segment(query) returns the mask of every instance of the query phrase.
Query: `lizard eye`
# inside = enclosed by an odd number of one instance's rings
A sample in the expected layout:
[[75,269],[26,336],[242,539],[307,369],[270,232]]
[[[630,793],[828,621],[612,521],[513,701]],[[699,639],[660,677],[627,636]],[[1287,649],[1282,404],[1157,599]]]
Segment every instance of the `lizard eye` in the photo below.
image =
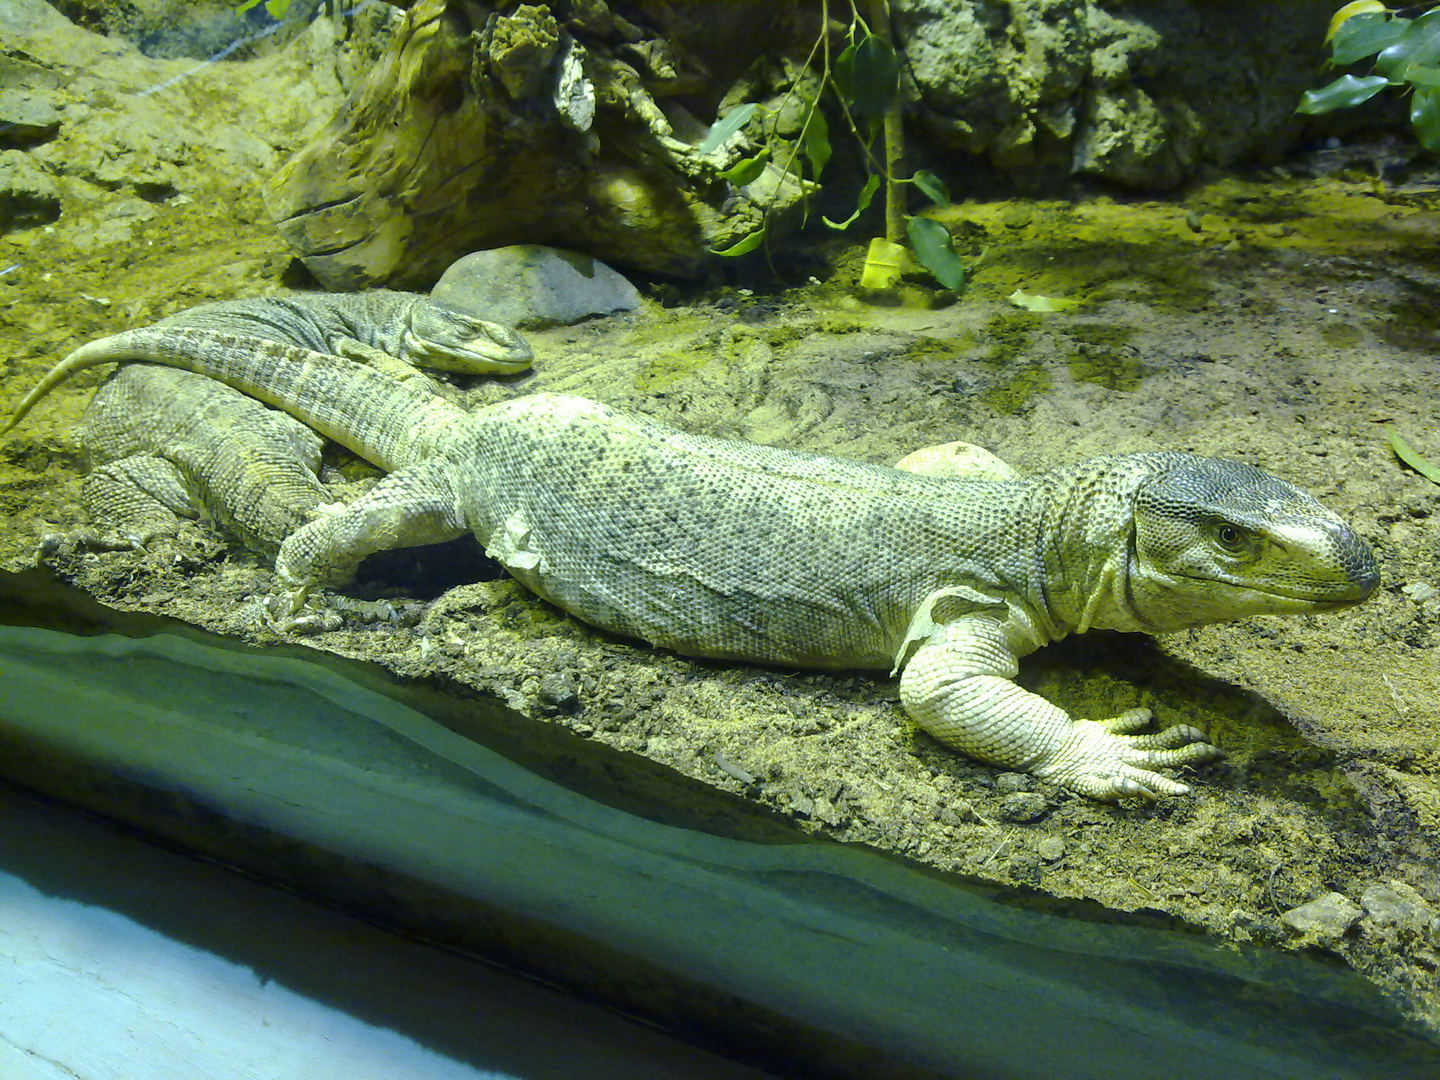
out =
[[1212,530],[1212,535],[1216,543],[1229,554],[1242,555],[1252,547],[1253,538],[1249,531],[1229,523],[1217,523]]

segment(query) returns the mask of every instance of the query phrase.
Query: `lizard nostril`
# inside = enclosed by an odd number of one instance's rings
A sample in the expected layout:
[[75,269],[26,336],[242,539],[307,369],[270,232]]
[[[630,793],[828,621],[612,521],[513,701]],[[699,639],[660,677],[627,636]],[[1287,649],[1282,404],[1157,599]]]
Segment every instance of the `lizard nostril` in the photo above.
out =
[[1335,537],[1334,543],[1336,560],[1344,570],[1349,581],[1358,589],[1358,599],[1367,598],[1377,590],[1380,580],[1379,568],[1372,550],[1367,543],[1347,527],[1343,527]]

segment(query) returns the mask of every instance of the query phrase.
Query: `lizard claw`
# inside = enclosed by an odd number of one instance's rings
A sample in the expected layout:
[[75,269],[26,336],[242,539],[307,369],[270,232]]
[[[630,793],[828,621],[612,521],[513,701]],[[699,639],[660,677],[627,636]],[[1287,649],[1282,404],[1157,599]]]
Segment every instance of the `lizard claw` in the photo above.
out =
[[1178,725],[1156,733],[1133,734],[1151,720],[1150,709],[1133,709],[1112,718],[1096,721],[1075,719],[1072,731],[1049,761],[1035,769],[1035,774],[1089,797],[1108,801],[1137,797],[1151,800],[1188,794],[1191,788],[1156,771],[1160,768],[1206,763],[1224,757],[1222,750],[1206,742],[1204,733],[1191,725]]
[[343,616],[333,609],[309,604],[309,590],[305,588],[294,588],[269,596],[261,606],[262,615],[267,626],[278,633],[307,634],[327,632],[339,629],[343,624]]
[[150,531],[143,534],[134,532],[116,532],[102,533],[90,527],[79,527],[65,532],[46,533],[40,537],[35,552],[35,564],[40,565],[62,552],[73,551],[136,551],[145,550],[152,539],[160,534],[156,531]]

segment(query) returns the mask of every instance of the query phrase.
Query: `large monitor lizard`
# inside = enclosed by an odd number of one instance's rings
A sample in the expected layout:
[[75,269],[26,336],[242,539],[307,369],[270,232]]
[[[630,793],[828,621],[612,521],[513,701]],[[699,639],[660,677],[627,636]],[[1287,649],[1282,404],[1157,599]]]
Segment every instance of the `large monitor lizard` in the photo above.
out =
[[218,333],[178,330],[135,333],[132,343],[146,358],[207,374],[284,410],[391,472],[360,499],[308,523],[283,541],[275,567],[300,621],[305,594],[319,583],[343,579],[367,553],[475,534],[493,557],[534,592],[593,625],[690,655],[803,666],[899,670],[901,702],[911,717],[941,741],[982,760],[1028,771],[1096,799],[1185,794],[1190,789],[1157,770],[1219,757],[1194,726],[1141,734],[1150,711],[1138,708],[1104,720],[1079,719],[1013,684],[1018,658],[1063,636],[1093,629],[1165,632],[1264,613],[1315,613],[1355,605],[1375,592],[1380,576],[1371,550],[1338,516],[1289,483],[1249,465],[1167,451],[1110,456],[1011,480],[933,475],[686,433],[584,398],[541,393],[467,413],[413,385],[345,360],[234,340]]
[[[317,476],[323,440],[302,424],[215,380],[185,370],[127,363],[98,390],[82,420],[79,436],[90,466],[81,493],[93,527],[73,534],[91,547],[136,546],[175,529],[179,519],[203,515],[250,549],[273,555],[284,538],[307,521],[327,495]],[[147,328],[188,327],[220,331],[360,360],[399,377],[421,377],[414,366],[465,373],[509,373],[527,368],[533,355],[523,338],[508,328],[445,308],[418,294],[377,290],[358,294],[302,293],[208,304],[182,311]],[[83,346],[88,362],[136,360],[124,332]],[[18,409],[11,426],[54,384],[43,381]]]

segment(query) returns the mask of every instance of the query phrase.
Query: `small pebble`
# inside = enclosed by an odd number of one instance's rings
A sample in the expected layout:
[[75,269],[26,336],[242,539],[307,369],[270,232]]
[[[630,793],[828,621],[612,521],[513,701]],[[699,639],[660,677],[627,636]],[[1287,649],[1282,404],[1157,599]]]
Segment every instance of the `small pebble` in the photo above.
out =
[[575,707],[578,703],[578,696],[574,682],[567,673],[553,672],[541,678],[538,695],[542,703],[555,709],[567,709]]
[[1065,853],[1065,844],[1063,839],[1057,836],[1049,836],[1041,840],[1037,846],[1038,853],[1043,860],[1053,863],[1061,859]]
[[756,777],[748,771],[733,762],[718,750],[713,753],[712,758],[716,766],[729,776],[747,786],[756,784]]
[[1401,587],[1401,592],[1415,602],[1422,603],[1440,594],[1440,590],[1424,582],[1414,582]]
[[1032,790],[1034,786],[1034,780],[1029,774],[1016,772],[1004,772],[997,775],[995,779],[995,788],[998,794],[1005,795],[1017,792],[1027,792]]
[[1419,933],[1424,933],[1432,918],[1429,906],[1415,890],[1402,882],[1394,881],[1387,884],[1377,884],[1366,888],[1361,897],[1361,905],[1367,918],[1377,927],[1396,926]]
[[1309,934],[1321,941],[1338,940],[1358,919],[1363,911],[1360,907],[1341,893],[1332,892],[1315,900],[1284,912],[1280,917],[1282,922],[1294,930],[1304,934]]
[[999,815],[1001,820],[1013,823],[1025,823],[1034,821],[1047,814],[1049,807],[1049,800],[1040,792],[1027,792],[1021,791],[1007,795],[1001,801]]

